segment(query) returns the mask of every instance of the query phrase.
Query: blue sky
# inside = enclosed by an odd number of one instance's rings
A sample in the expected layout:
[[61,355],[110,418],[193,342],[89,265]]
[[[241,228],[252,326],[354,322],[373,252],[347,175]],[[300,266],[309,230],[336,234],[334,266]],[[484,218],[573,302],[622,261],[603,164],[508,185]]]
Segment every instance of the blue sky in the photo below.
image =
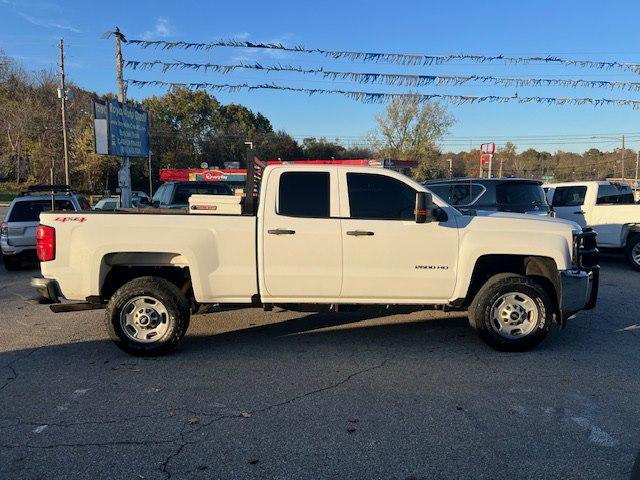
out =
[[[524,56],[554,54],[569,58],[640,63],[639,2],[547,1],[530,2],[510,1],[356,1],[288,2],[154,1],[0,0],[0,48],[32,69],[55,68],[58,37],[65,38],[68,78],[83,87],[103,93],[115,90],[114,42],[101,39],[101,34],[117,25],[130,38],[206,41],[231,38],[327,49],[439,54],[460,53]],[[513,103],[449,106],[456,123],[442,145],[447,150],[462,150],[490,140],[500,144],[511,138],[522,149],[532,145],[539,149],[579,151],[591,146],[609,150],[619,143],[613,138],[587,138],[593,134],[639,134],[629,138],[629,148],[640,148],[640,110],[622,107],[522,105]],[[127,46],[123,52],[126,59],[156,59],[231,64],[243,60],[350,71],[456,75],[480,75],[572,78],[640,81],[639,75],[617,71],[576,69],[547,64],[510,66],[495,64],[454,63],[436,66],[405,66],[330,60],[319,56],[222,48],[203,53],[150,50]],[[319,136],[342,139],[344,144],[356,144],[375,124],[375,117],[385,106],[364,104],[341,97],[259,91],[215,94],[223,103],[238,102],[269,117],[275,128],[286,130],[296,137]],[[239,71],[229,75],[195,72],[125,72],[128,78],[229,83],[276,83],[293,87],[399,92],[407,88],[339,82],[292,73],[266,73]],[[640,93],[604,89],[540,87],[519,88],[482,85],[419,87],[418,92],[478,95],[527,95],[640,99]],[[159,93],[163,90],[130,88],[129,95],[137,98]]]

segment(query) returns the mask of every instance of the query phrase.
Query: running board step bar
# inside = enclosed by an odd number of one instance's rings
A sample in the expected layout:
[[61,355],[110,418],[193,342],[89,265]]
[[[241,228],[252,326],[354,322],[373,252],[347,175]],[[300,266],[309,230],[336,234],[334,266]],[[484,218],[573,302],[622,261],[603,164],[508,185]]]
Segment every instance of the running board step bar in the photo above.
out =
[[73,312],[93,310],[106,309],[106,304],[102,303],[95,303],[81,302],[79,303],[63,303],[53,304],[49,305],[50,310],[55,313],[60,313]]

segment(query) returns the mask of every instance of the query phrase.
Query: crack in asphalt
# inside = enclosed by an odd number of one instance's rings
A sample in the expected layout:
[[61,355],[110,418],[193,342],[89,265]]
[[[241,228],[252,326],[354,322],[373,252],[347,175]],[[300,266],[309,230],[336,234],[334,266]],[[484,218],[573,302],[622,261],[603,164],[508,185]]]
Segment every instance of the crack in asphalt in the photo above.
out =
[[[187,446],[201,444],[207,440],[196,440],[188,441],[185,437],[199,432],[215,423],[225,419],[232,419],[249,418],[255,414],[263,413],[314,395],[335,389],[347,383],[357,376],[382,368],[386,365],[390,358],[386,358],[381,363],[359,370],[348,375],[339,381],[323,387],[314,389],[292,397],[282,401],[264,406],[264,407],[234,414],[220,415],[215,418],[201,424],[192,430],[186,432],[186,426],[180,431],[181,442],[175,450],[169,454],[161,464],[160,470],[165,476],[164,480],[169,480],[173,474],[169,469],[170,462],[181,453]],[[248,412],[249,417],[245,416]]]
[[88,447],[123,446],[134,446],[157,445],[163,445],[175,443],[177,439],[167,439],[165,440],[156,440],[134,441],[122,440],[124,441],[94,442],[59,443],[44,445],[20,444],[0,444],[0,448],[10,449],[23,448],[49,450],[47,449],[65,448]]
[[6,378],[4,384],[0,386],[0,391],[1,391],[20,376],[16,370],[13,365],[19,361],[25,359],[29,357],[35,352],[48,345],[42,345],[40,346],[34,347],[28,353],[19,356],[8,363],[1,368],[4,369],[8,369],[12,372],[12,377]]

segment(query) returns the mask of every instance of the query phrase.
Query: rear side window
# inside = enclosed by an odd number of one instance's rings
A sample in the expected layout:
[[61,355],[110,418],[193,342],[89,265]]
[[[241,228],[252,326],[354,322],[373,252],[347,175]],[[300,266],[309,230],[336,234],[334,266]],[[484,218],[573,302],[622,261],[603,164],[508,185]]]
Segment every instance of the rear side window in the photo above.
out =
[[547,203],[544,191],[541,186],[535,183],[504,183],[496,186],[496,200],[498,204],[511,205],[546,205]]
[[86,198],[81,196],[82,197],[78,197],[78,200],[81,210],[91,210],[91,206],[89,202]]
[[425,185],[428,189],[453,206],[467,206],[472,204],[484,193],[485,189],[480,184],[464,183],[457,184]]
[[566,187],[557,187],[554,193],[552,203],[553,207],[576,206],[583,205],[587,189],[587,186],[568,186]]
[[278,214],[287,216],[325,218],[330,217],[330,179],[329,172],[285,172],[280,176],[278,206]]
[[[39,216],[41,212],[51,211],[52,204],[50,200],[38,200],[34,201],[19,201],[15,203],[8,218],[7,222],[35,222],[39,221]],[[71,201],[67,200],[55,200],[55,210],[66,211],[76,211]]]
[[411,220],[415,218],[415,208],[416,190],[407,184],[394,178],[382,175],[357,173],[348,173],[347,178],[350,212],[351,218],[364,219]]
[[218,195],[232,195],[233,193],[229,186],[225,184],[194,184],[190,185],[180,185],[178,186],[172,203],[179,204],[187,204],[190,196],[195,194]]
[[599,185],[598,189],[597,204],[622,204],[627,205],[635,203],[635,199],[631,188],[625,185],[617,185],[613,184],[611,185]]

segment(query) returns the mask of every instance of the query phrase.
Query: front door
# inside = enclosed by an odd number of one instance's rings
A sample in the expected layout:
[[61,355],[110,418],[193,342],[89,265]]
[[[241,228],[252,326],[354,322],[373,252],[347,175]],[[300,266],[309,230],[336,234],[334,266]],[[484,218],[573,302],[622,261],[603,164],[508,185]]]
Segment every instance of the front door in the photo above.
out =
[[574,186],[564,186],[556,187],[553,194],[552,203],[553,208],[558,218],[574,221],[584,228],[587,224],[583,207],[588,186],[580,185]]
[[309,170],[289,171],[282,169],[273,169],[265,183],[268,187],[264,202],[261,227],[263,272],[261,288],[265,297],[291,298],[306,298],[309,302],[338,297],[341,289],[342,263],[342,250],[340,226],[338,215],[337,185],[335,185],[335,168],[322,169],[315,167]]
[[343,251],[343,282],[341,297],[346,300],[379,302],[418,303],[447,299],[452,295],[455,285],[458,249],[458,231],[454,217],[442,222],[416,224],[414,215],[416,190],[399,178],[381,174],[350,172],[341,172],[341,188],[343,203],[342,237]]

